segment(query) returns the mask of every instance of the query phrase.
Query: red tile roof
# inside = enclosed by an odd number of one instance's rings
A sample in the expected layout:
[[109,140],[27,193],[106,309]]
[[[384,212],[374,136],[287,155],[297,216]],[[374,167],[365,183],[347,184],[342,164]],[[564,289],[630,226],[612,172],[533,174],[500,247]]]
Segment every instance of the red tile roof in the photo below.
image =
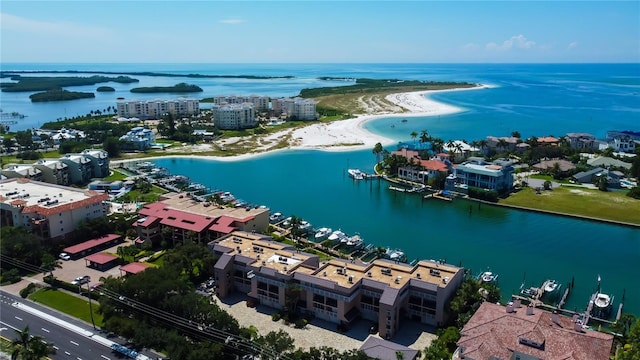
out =
[[118,259],[118,257],[110,254],[104,253],[97,253],[92,255],[85,257],[85,261],[86,260],[96,264],[102,265],[112,261]]
[[553,137],[541,137],[537,139],[538,144],[539,143],[556,143],[560,141],[557,138]]
[[144,220],[142,221],[137,221],[133,223],[133,226],[149,227],[155,223],[160,221],[160,218],[153,216],[148,216],[139,220]]
[[[189,231],[194,231],[199,233],[208,228],[214,222],[214,218],[208,216],[200,215],[168,208],[166,204],[159,202],[145,205],[139,212],[140,215],[144,215],[150,217],[156,217],[161,219],[160,223],[164,225]],[[145,227],[149,225],[141,225]],[[153,221],[151,218],[149,221]]]
[[79,253],[115,240],[122,237],[121,235],[115,234],[108,234],[99,238],[89,240],[82,243],[67,247],[63,251],[71,255]]
[[145,270],[150,266],[145,264],[137,262],[133,262],[122,266],[121,265],[120,270],[125,272],[129,274],[137,274]]
[[446,164],[441,161],[432,159],[430,160],[421,160],[420,163],[421,166],[428,170],[435,171],[447,172],[448,168]]
[[86,193],[92,197],[86,198],[81,200],[50,207],[44,207],[39,205],[35,205],[27,206],[23,208],[22,213],[26,214],[35,213],[46,216],[49,216],[64,212],[70,211],[76,209],[96,203],[108,200],[110,195],[106,194],[99,194],[92,191]]
[[[538,308],[533,309],[533,315],[526,315],[527,307],[514,308],[515,312],[507,313],[505,306],[484,302],[461,331],[461,337],[457,344],[462,348],[462,355],[478,360],[485,360],[495,357],[503,359],[510,359],[515,352],[526,354],[542,359],[607,360],[613,343],[613,336],[608,334],[590,330],[575,331],[573,319],[559,314],[557,324],[552,319],[552,313]],[[539,348],[525,344],[533,342],[544,345]]]

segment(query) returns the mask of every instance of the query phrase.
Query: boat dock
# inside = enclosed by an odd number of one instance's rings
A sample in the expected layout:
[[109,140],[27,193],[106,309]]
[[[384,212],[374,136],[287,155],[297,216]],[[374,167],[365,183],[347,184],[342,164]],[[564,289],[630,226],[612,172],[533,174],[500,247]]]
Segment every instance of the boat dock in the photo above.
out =
[[446,201],[450,201],[454,200],[451,198],[453,197],[447,196],[449,194],[442,191],[439,191],[434,193],[426,195],[422,198],[427,199],[437,199]]

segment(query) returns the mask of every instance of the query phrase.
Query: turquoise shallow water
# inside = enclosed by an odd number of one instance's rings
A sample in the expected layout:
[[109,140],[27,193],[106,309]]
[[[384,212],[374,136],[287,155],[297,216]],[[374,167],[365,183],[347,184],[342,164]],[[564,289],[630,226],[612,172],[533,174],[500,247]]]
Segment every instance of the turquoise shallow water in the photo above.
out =
[[[463,201],[450,203],[420,201],[419,197],[391,192],[384,183],[351,181],[344,173],[349,166],[370,171],[375,159],[370,150],[335,153],[315,151],[281,152],[235,163],[190,159],[162,159],[157,164],[211,187],[226,190],[251,203],[264,204],[278,211],[303,217],[315,225],[342,229],[350,233],[359,232],[369,244],[403,248],[410,258],[443,259],[472,269],[476,273],[489,267],[499,275],[499,282],[505,296],[518,289],[524,278],[531,285],[538,285],[548,277],[565,283],[575,279],[575,288],[566,308],[584,308],[600,274],[604,291],[612,293],[618,301],[626,288],[626,309],[640,316],[640,230],[593,222],[485,206],[478,209],[476,204]],[[292,79],[268,80],[232,79],[189,79],[177,77],[141,77],[138,86],[172,85],[181,82],[197,84],[205,90],[196,97],[235,94],[240,95],[295,96],[302,88],[347,84],[340,81],[319,81],[319,76],[409,79],[443,81],[460,81],[496,85],[491,89],[434,94],[432,98],[463,108],[462,112],[446,116],[411,118],[404,124],[396,117],[369,122],[366,129],[399,140],[408,140],[411,132],[424,130],[443,139],[478,140],[490,135],[505,136],[517,130],[524,136],[564,135],[568,132],[588,132],[603,138],[607,130],[640,130],[640,64],[14,64],[2,63],[2,70],[75,70],[127,72],[143,71],[181,73],[282,76],[293,75]],[[31,104],[26,93],[1,93],[0,106],[4,112],[16,111],[29,116],[11,129],[18,130],[37,126],[60,117],[80,115],[115,104],[117,96],[142,99],[141,95],[132,96],[128,89],[134,86],[108,83],[116,89],[116,93],[97,93],[95,99]],[[153,94],[153,98],[175,99],[174,94]],[[96,87],[70,88],[70,90],[91,91]]]
[[154,162],[176,174],[183,174],[214,189],[230,190],[239,198],[258,205],[266,205],[273,210],[302,217],[317,227],[326,226],[352,233],[359,232],[368,244],[403,248],[410,259],[446,259],[449,263],[466,267],[477,273],[488,268],[499,274],[499,284],[505,297],[517,290],[524,278],[529,285],[538,285],[549,277],[564,283],[575,280],[574,291],[566,307],[570,309],[583,309],[597,282],[597,276],[601,275],[603,289],[620,299],[626,288],[626,310],[640,314],[640,289],[637,285],[640,266],[640,230],[588,221],[506,209],[459,200],[449,203],[434,200],[422,201],[419,196],[390,191],[384,181],[367,181],[355,182],[346,175],[347,166],[370,171],[375,160],[370,151],[335,153],[315,151],[301,151],[275,154],[240,162],[223,162],[191,158],[181,159],[162,159]]

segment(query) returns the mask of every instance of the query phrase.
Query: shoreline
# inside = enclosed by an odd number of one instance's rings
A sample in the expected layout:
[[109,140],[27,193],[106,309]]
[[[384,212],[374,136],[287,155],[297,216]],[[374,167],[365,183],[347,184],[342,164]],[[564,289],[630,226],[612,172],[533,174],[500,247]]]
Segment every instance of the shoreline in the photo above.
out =
[[[428,96],[435,93],[458,91],[480,90],[496,87],[488,84],[480,84],[470,88],[460,88],[441,90],[427,90],[386,95],[384,99],[394,104],[395,111],[361,114],[354,114],[354,118],[334,121],[329,123],[313,123],[297,129],[289,129],[270,134],[260,139],[269,143],[291,135],[288,147],[269,151],[268,145],[259,145],[254,151],[243,154],[232,156],[198,155],[197,152],[205,152],[212,147],[205,145],[199,146],[181,147],[185,151],[181,153],[171,153],[172,149],[168,150],[167,155],[156,155],[138,158],[114,160],[111,164],[118,164],[126,162],[151,160],[170,157],[180,158],[187,157],[223,161],[242,161],[287,150],[313,150],[337,152],[371,149],[379,142],[384,146],[395,144],[397,140],[370,132],[365,128],[365,124],[371,121],[387,117],[399,116],[404,117],[424,117],[446,115],[461,112],[466,109],[433,100]],[[243,139],[239,137],[221,140],[218,146],[232,144]]]

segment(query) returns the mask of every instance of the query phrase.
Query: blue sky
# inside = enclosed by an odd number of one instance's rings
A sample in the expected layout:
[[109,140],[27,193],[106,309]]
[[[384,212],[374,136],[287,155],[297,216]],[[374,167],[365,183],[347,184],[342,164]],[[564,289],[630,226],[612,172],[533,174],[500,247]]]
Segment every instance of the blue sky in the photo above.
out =
[[640,62],[640,1],[403,1],[134,1],[58,1],[0,0],[1,62],[58,62],[71,63],[94,62],[143,63],[274,63],[409,62],[472,63],[501,62],[533,63],[546,62]]

